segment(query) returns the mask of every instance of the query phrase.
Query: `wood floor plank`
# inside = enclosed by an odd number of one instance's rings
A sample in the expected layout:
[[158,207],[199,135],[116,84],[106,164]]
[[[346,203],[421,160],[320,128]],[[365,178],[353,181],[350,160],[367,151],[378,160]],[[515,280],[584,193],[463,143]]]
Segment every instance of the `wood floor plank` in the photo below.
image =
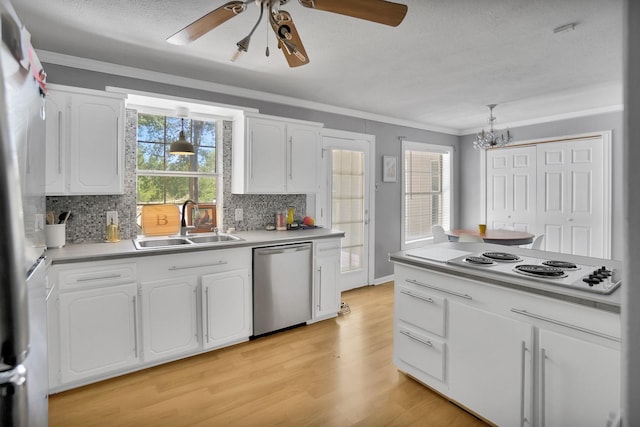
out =
[[332,319],[174,362],[51,396],[49,402],[51,427],[152,426],[156,427],[205,426],[379,426],[487,426],[483,422],[397,370],[392,361],[393,321],[393,282],[382,285],[362,288],[343,293],[342,299],[349,304],[351,311]]

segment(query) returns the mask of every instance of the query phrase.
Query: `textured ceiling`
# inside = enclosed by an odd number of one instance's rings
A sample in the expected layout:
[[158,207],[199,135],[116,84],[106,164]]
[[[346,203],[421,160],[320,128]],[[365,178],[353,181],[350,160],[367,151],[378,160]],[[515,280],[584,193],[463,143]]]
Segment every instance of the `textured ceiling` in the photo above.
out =
[[[581,112],[611,110],[622,105],[622,0],[397,0],[408,5],[408,15],[396,28],[302,7],[294,0],[282,7],[291,13],[310,58],[310,64],[297,68],[289,68],[263,18],[251,41],[250,50],[234,63],[230,62],[236,43],[248,33],[258,16],[258,7],[251,3],[246,12],[232,19],[186,47],[169,45],[165,39],[201,16],[222,5],[227,0],[112,0],[13,0],[12,4],[32,34],[33,43],[38,49],[235,86],[398,119],[429,127],[449,129],[455,133],[464,132],[486,125],[488,116],[486,104],[497,103],[498,126],[539,120]],[[553,28],[572,22],[578,23],[575,30],[554,34]],[[268,43],[271,56],[264,55]]]

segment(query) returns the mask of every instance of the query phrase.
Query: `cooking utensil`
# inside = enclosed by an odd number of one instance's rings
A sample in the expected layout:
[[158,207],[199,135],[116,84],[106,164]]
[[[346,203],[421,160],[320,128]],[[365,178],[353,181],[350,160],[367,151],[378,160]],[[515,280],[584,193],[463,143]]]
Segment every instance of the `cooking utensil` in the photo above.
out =
[[52,225],[55,224],[55,220],[53,211],[47,211],[46,218],[46,222],[48,225]]
[[71,213],[70,211],[66,212],[62,212],[59,216],[58,218],[59,220],[58,224],[66,224],[69,219],[70,219]]

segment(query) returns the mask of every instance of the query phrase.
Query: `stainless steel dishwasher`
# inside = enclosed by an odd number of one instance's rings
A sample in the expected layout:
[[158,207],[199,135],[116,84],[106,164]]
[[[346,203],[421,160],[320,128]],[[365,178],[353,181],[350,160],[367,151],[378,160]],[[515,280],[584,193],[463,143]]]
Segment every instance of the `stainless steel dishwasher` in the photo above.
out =
[[254,336],[262,335],[285,328],[303,323],[311,319],[311,313],[312,303],[311,298],[312,274],[311,243],[303,243],[257,248],[253,250],[253,330]]

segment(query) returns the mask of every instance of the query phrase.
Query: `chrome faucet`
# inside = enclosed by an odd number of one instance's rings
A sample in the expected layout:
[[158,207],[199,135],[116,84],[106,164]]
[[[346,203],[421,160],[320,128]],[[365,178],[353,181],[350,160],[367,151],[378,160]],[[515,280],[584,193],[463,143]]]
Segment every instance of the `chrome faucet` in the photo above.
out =
[[185,212],[186,206],[190,203],[194,205],[195,209],[197,209],[198,205],[193,201],[189,199],[184,202],[184,203],[182,207],[182,218],[181,222],[180,235],[184,237],[187,233],[187,229],[190,227],[187,227],[186,216]]

